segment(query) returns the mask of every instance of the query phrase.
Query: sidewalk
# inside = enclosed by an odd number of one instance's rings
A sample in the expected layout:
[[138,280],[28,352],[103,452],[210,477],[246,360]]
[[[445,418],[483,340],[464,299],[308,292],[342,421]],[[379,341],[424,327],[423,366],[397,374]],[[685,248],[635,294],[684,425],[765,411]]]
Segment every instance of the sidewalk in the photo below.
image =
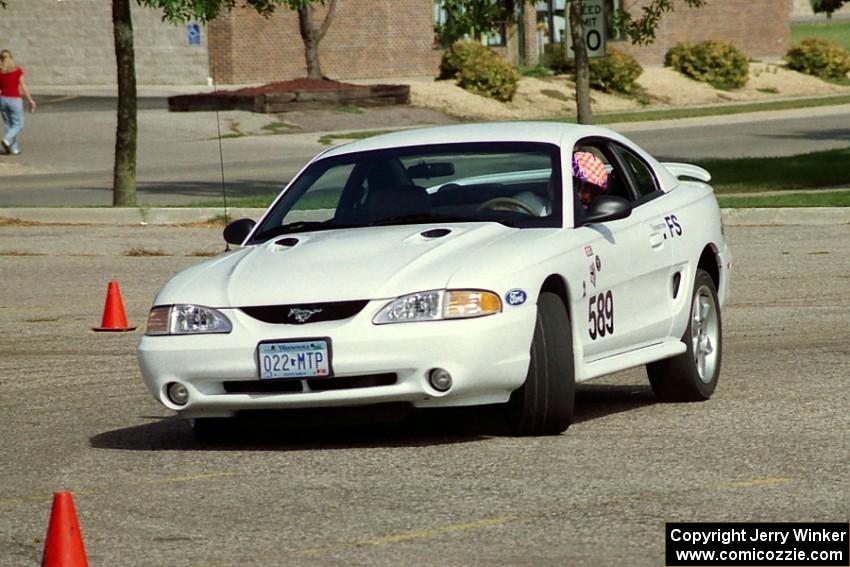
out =
[[[287,180],[317,154],[328,147],[319,143],[320,135],[342,131],[406,128],[455,121],[449,117],[411,107],[396,107],[353,113],[330,109],[277,116],[238,111],[174,113],[161,109],[140,110],[137,167],[138,196],[142,209],[111,209],[111,194],[115,128],[114,86],[46,86],[33,88],[37,98],[49,98],[50,111],[44,105],[36,115],[27,115],[27,124],[21,138],[24,151],[20,157],[0,156],[0,217],[49,223],[159,224],[202,222],[223,214],[221,209],[168,209],[161,206],[220,201],[222,190],[221,170],[224,166],[228,197],[277,194]],[[611,125],[607,126],[638,139],[654,156],[659,154],[646,141],[664,141],[672,130],[694,129],[694,134],[681,134],[685,139],[697,141],[706,136],[705,128],[725,126],[747,130],[750,123],[766,124],[791,119],[810,121],[839,112],[850,117],[850,105]],[[730,209],[723,214],[730,224],[773,224],[850,223],[850,209],[818,209]],[[172,86],[138,86],[138,99],[151,101],[178,94],[212,91],[212,85]],[[799,148],[803,138],[793,131],[763,138],[763,143],[786,143]],[[288,121],[310,122],[316,129],[294,132]],[[259,216],[260,210],[249,210],[228,216]],[[837,143],[823,136],[814,138],[818,143]],[[62,105],[75,105],[74,112],[65,112]],[[729,146],[730,155],[737,155],[737,148]],[[729,145],[728,136],[716,144]],[[237,87],[222,84],[220,90]]]

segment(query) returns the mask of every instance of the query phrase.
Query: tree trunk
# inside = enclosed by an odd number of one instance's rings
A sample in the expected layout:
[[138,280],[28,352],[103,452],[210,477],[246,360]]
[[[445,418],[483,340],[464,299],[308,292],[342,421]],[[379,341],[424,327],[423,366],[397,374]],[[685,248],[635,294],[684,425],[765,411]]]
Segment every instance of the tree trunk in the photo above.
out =
[[575,63],[575,76],[577,111],[577,123],[582,124],[593,124],[590,90],[589,67],[589,60],[586,43],[582,15],[583,2],[579,0],[572,0],[569,4],[569,16]]
[[136,164],[137,142],[137,105],[136,82],[134,59],[134,44],[130,4],[130,0],[112,0],[113,24],[115,51],[117,67],[118,98],[117,111],[117,122],[113,182],[113,206],[136,206]]
[[298,8],[299,28],[305,51],[305,59],[308,78],[321,80],[325,78],[320,65],[319,46],[329,27],[332,22],[339,0],[330,0],[327,5],[327,12],[321,25],[317,28],[313,22],[314,9],[312,5],[303,5]]

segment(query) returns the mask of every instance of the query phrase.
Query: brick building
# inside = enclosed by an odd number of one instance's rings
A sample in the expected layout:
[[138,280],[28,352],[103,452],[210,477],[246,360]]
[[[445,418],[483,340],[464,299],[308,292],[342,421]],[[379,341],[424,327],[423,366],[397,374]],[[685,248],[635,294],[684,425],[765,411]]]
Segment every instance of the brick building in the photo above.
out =
[[[433,0],[341,0],[335,18],[320,48],[322,69],[327,76],[339,79],[406,77],[436,74],[441,52],[434,45],[433,23],[440,16]],[[614,36],[608,45],[633,54],[643,64],[661,64],[667,50],[679,41],[725,40],[733,43],[752,58],[781,58],[788,51],[790,38],[789,20],[794,0],[710,0],[704,7],[693,9],[678,1],[674,12],[664,16],[658,28],[656,41],[650,46],[638,47]],[[306,68],[296,15],[282,10],[267,20],[248,10],[235,10],[221,16],[209,26],[210,65],[220,83],[238,83],[288,79],[304,75]],[[535,64],[547,44],[560,42],[565,25],[565,0],[540,0],[523,3],[518,25],[487,37],[484,41],[519,64]],[[609,7],[620,6],[637,15],[648,0],[607,0]],[[320,8],[317,19],[325,14]]]
[[[681,2],[677,2],[675,11],[664,16],[656,32],[656,41],[648,47],[636,47],[625,41],[611,42],[612,46],[632,54],[643,64],[663,64],[664,55],[669,48],[681,41],[697,42],[707,40],[722,40],[731,42],[749,57],[759,59],[778,59],[784,56],[790,47],[790,17],[794,0],[709,0],[705,6],[698,8],[689,8]],[[636,15],[646,0],[626,1],[625,8]]]
[[[213,75],[219,84],[258,83],[304,76],[306,68],[296,13],[283,9],[265,19],[249,8],[234,8],[195,34],[189,26],[163,23],[159,11],[133,5],[138,84],[203,84]],[[114,85],[116,74],[109,0],[9,0],[6,10],[0,9],[0,47],[12,49],[17,61],[26,68],[30,85]],[[338,79],[383,79],[435,75],[442,52],[434,45],[434,23],[440,19],[439,0],[340,0],[335,18],[320,46],[321,66],[327,76]],[[789,48],[789,19],[793,6],[799,11],[800,0],[710,0],[700,9],[688,9],[681,0],[676,0],[676,11],[663,17],[654,45],[639,48],[613,37],[609,45],[632,53],[644,64],[660,64],[667,49],[680,40],[720,39],[730,41],[753,58],[780,58]],[[486,42],[518,64],[535,64],[547,44],[558,41],[565,27],[565,0],[529,0],[521,4],[520,23],[486,37]],[[637,15],[646,0],[605,0],[611,6],[620,6]],[[315,19],[320,20],[325,10],[319,6]]]
[[[0,8],[0,49],[11,49],[17,63],[25,69],[30,86],[54,85],[115,85],[116,69],[110,0],[7,0],[7,8]],[[190,41],[187,25],[172,25],[162,21],[162,14],[156,10],[141,8],[131,1],[134,29],[136,72],[139,84],[206,84],[208,75],[207,37],[203,32]]]
[[[406,77],[432,74],[439,63],[440,51],[433,48],[433,19],[432,0],[340,0],[334,19],[320,46],[320,59],[323,72],[329,77],[346,79],[384,77]],[[210,67],[219,83],[237,83],[279,80],[304,76],[306,71],[303,46],[299,32],[297,15],[293,11],[279,10],[267,19],[248,9],[236,9],[221,15],[209,25]],[[316,9],[315,20],[320,23],[326,11],[320,6]]]

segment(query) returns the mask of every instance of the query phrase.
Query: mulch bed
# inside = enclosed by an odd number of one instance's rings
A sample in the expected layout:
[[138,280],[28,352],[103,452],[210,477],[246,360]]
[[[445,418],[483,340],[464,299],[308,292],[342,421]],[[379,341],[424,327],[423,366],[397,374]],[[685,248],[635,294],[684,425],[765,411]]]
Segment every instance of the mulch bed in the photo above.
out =
[[300,78],[287,81],[269,83],[261,86],[191,95],[181,95],[169,97],[169,111],[245,110],[261,113],[274,113],[313,108],[324,108],[345,104],[364,106],[374,106],[400,104],[410,104],[410,90],[408,85],[357,85],[335,81]]
[[257,95],[286,92],[320,91],[329,90],[352,89],[366,89],[366,86],[340,82],[331,80],[322,80],[302,78],[286,81],[274,82],[259,86],[253,87],[248,87],[227,91],[219,91],[219,93],[226,94],[249,95]]

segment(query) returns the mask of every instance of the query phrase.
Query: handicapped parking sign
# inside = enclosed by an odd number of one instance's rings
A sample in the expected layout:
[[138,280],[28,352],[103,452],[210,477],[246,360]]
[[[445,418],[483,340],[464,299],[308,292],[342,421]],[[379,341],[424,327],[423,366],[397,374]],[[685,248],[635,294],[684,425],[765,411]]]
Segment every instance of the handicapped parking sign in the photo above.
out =
[[189,45],[201,45],[201,31],[200,27],[198,23],[193,22],[186,25],[187,31],[188,41]]

